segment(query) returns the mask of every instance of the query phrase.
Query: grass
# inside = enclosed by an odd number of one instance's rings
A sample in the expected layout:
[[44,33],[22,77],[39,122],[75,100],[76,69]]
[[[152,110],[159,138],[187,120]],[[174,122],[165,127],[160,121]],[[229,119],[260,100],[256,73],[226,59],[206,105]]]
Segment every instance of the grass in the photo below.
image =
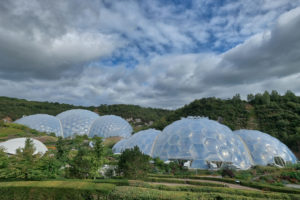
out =
[[[191,200],[206,199],[230,199],[234,200],[247,199],[255,199],[253,198],[240,195],[223,194],[207,192],[196,193],[196,192],[171,191],[147,188],[136,187],[126,186],[122,186],[118,187],[109,195],[109,199],[128,200],[150,200],[154,199],[167,200],[182,200],[187,199]],[[266,198],[254,198],[256,199],[264,199]]]
[[[282,193],[268,192],[247,191],[223,187],[222,183],[220,188],[215,185],[217,184],[210,185],[212,184],[201,183],[201,185],[168,186],[164,185],[155,185],[150,182],[136,181],[129,181],[125,179],[108,179],[86,180],[69,180],[27,181],[0,182],[0,200],[12,199],[16,200],[27,199],[37,200],[38,199],[61,199],[65,200],[70,199],[109,199],[116,200],[129,199],[127,200],[159,199],[163,200],[168,199],[176,200],[187,199],[289,199],[293,200],[300,199],[300,195]],[[186,180],[178,180],[182,182]],[[178,179],[173,179],[174,181]]]
[[220,183],[201,182],[194,181],[188,180],[177,179],[165,178],[147,178],[143,180],[147,182],[160,182],[169,183],[186,184],[202,186],[219,187],[228,187],[224,184]]
[[112,148],[114,145],[115,144],[123,138],[120,137],[109,137],[111,138],[106,138],[103,142],[103,144],[105,147]]
[[33,137],[42,136],[46,136],[46,134],[44,133],[39,132],[22,125],[11,123],[5,123],[0,126],[0,141],[4,141],[8,139],[20,137]]
[[78,180],[70,180],[66,181],[24,181],[4,182],[0,182],[0,188],[7,187],[27,187],[34,188],[32,187],[41,188],[62,188],[67,189],[86,190],[92,190],[96,191],[105,192],[106,193],[110,191],[114,188],[114,184],[100,183],[96,183],[88,181]]
[[[265,184],[257,182],[241,180],[239,184],[240,185],[254,188],[266,191],[270,191],[284,193],[296,194],[300,194],[300,190],[298,189],[287,188],[285,187],[267,184]],[[163,179],[167,179],[186,178],[198,180],[208,180],[225,182],[233,184],[237,184],[236,181],[236,179],[224,178],[207,177],[197,176],[191,175],[193,176],[180,176],[160,175],[156,176],[151,174],[152,178]],[[160,178],[163,177],[165,178]]]
[[206,193],[227,194],[229,194],[248,197],[256,198],[275,199],[300,199],[300,195],[287,194],[283,193],[265,192],[261,192],[245,190],[236,189],[228,188],[208,187],[204,186],[176,186],[156,185],[139,181],[131,181],[130,184],[132,186],[147,188],[154,189],[169,191],[183,191],[187,192]]

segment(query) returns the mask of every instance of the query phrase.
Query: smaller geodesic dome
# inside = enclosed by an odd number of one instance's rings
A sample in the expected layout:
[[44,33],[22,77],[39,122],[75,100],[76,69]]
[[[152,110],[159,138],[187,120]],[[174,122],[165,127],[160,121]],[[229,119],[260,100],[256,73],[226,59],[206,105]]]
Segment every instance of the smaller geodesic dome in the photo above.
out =
[[46,114],[33,114],[35,115],[31,115],[23,117],[22,118],[15,121],[15,123],[24,125],[41,132],[51,133],[55,133],[56,136],[61,136],[63,137],[62,127],[59,119],[53,116]]
[[88,135],[91,126],[94,121],[98,118],[99,118],[99,115],[93,112],[87,110],[81,109],[73,109],[61,113],[56,116],[61,122],[62,126],[63,132],[64,137],[72,137],[76,135]]
[[157,135],[161,133],[161,131],[153,129],[149,129],[147,130],[139,131],[127,139],[126,142],[122,142],[122,143],[116,146],[120,148],[113,148],[114,153],[121,153],[122,150],[134,148],[134,146],[138,146],[142,153],[152,156],[151,155],[152,151],[154,142],[157,136]]
[[106,115],[100,117],[94,121],[90,129],[88,137],[92,137],[96,136],[106,138],[115,136],[119,136],[125,138],[126,138],[130,137],[132,132],[132,128],[130,124],[125,120],[122,118],[118,116],[112,115]]
[[123,139],[121,140],[114,145],[112,149],[113,152],[117,154],[118,154],[120,153],[126,149],[126,145],[127,139]]
[[[27,138],[14,138],[16,139],[11,139],[0,143],[0,147],[4,148],[4,151],[9,154],[16,154],[16,150],[20,148],[24,148],[25,146],[25,142]],[[31,138],[31,139],[36,150],[35,150],[34,154],[40,153],[43,154],[47,152],[48,150],[46,146],[41,142],[35,139]]]
[[230,164],[242,169],[248,169],[251,165],[249,153],[246,150],[240,138],[235,135],[228,127],[217,122],[206,118],[194,117],[188,117],[174,122],[166,127],[161,134],[158,135],[153,148],[153,157],[159,157],[164,160],[183,160],[192,161],[191,168],[207,169],[211,166],[216,166],[224,164]]
[[253,160],[253,164],[256,165],[263,165],[274,164],[283,166],[286,162],[296,163],[297,159],[294,154],[290,151],[288,147],[277,139],[278,138],[273,137],[268,134],[255,130],[243,130],[245,129],[241,130],[234,131],[234,134],[239,135],[246,145],[249,150],[250,153]]

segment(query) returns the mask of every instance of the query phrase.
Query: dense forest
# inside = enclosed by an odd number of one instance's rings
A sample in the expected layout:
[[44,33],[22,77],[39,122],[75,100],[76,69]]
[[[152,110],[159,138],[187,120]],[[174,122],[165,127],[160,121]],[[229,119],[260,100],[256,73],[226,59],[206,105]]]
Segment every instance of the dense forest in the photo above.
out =
[[64,111],[71,109],[85,109],[90,110],[96,112],[101,115],[105,115],[112,114],[120,116],[126,119],[132,118],[132,120],[136,119],[140,119],[142,124],[149,122],[153,122],[168,114],[172,111],[162,109],[148,108],[141,107],[136,105],[125,105],[121,104],[115,105],[101,105],[97,107],[95,106],[86,107],[82,106],[76,106],[68,104],[54,103],[46,102],[30,101],[23,99],[12,98],[6,97],[0,97],[0,120],[6,117],[10,117],[13,121],[20,118],[24,115],[29,115],[41,113],[52,115],[56,115]]
[[[242,128],[259,130],[268,133],[282,141],[295,151],[300,152],[300,97],[296,96],[293,92],[287,91],[284,95],[280,95],[276,90],[270,93],[266,91],[262,94],[249,94],[246,100],[241,100],[239,93],[230,99],[221,99],[213,97],[198,99],[183,107],[173,111],[153,108],[146,108],[134,105],[104,105],[87,107],[56,103],[29,101],[22,99],[4,97],[0,97],[0,118],[9,117],[14,120],[25,115],[40,113],[45,113],[55,115],[65,110],[77,108],[87,109],[99,113],[100,115],[115,114],[127,119],[140,119],[139,126],[156,128],[161,130],[166,126],[174,121],[187,116],[201,116],[216,120],[228,126],[233,130],[243,129]],[[152,126],[150,123],[151,121],[155,123]]]

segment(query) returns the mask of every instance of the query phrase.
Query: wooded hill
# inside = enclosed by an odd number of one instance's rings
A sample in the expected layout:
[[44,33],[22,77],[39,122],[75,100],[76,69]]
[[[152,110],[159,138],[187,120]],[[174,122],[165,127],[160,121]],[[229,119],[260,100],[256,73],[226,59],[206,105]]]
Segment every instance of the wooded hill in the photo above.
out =
[[120,116],[126,119],[132,119],[133,122],[138,121],[134,124],[146,125],[144,124],[151,122],[154,122],[161,119],[160,118],[166,115],[171,113],[172,111],[162,109],[150,108],[146,108],[134,105],[126,105],[122,104],[114,105],[101,105],[97,107],[95,106],[86,107],[82,106],[76,106],[68,104],[54,103],[46,102],[30,101],[23,99],[12,98],[6,97],[0,97],[0,119],[7,117],[11,118],[14,121],[20,118],[25,115],[39,114],[40,113],[52,115],[56,115],[64,111],[72,109],[85,109],[96,112],[100,115],[106,115],[111,114]]
[[[66,104],[43,102],[29,101],[22,99],[4,97],[0,97],[0,118],[9,117],[13,120],[20,118],[24,115],[28,115],[40,113],[55,115],[66,110],[77,108],[85,109],[97,112],[101,115],[112,114],[118,115],[126,119],[141,119],[138,125],[144,128],[152,127],[153,128],[162,129],[169,124],[182,117],[193,116],[203,116],[220,122],[228,126],[233,130],[243,129],[241,128],[259,130],[268,133],[282,141],[295,151],[300,152],[300,97],[296,96],[293,92],[289,91],[282,95],[275,91],[270,92],[272,93],[265,92],[262,94],[249,94],[247,100],[242,100],[238,94],[230,99],[221,99],[213,97],[196,100],[189,104],[176,110],[172,111],[160,109],[148,108],[132,105],[101,105],[97,107],[93,106],[89,107],[77,106]],[[155,123],[150,126],[151,120]]]

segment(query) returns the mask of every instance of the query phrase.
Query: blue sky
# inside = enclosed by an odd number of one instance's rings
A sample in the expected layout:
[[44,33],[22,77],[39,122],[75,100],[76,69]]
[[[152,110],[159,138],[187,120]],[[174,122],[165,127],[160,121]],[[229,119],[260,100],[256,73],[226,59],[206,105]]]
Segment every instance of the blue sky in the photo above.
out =
[[43,101],[55,101],[80,105],[114,104],[121,103],[164,108],[177,108],[198,98],[214,96],[222,98],[230,98],[238,92],[245,98],[247,94],[275,90],[283,93],[287,90],[291,90],[300,95],[300,16],[300,0],[264,0],[234,1],[226,0],[162,1],[154,0],[142,1],[126,0],[122,1],[96,0],[49,1],[3,0],[0,4],[0,95]]

